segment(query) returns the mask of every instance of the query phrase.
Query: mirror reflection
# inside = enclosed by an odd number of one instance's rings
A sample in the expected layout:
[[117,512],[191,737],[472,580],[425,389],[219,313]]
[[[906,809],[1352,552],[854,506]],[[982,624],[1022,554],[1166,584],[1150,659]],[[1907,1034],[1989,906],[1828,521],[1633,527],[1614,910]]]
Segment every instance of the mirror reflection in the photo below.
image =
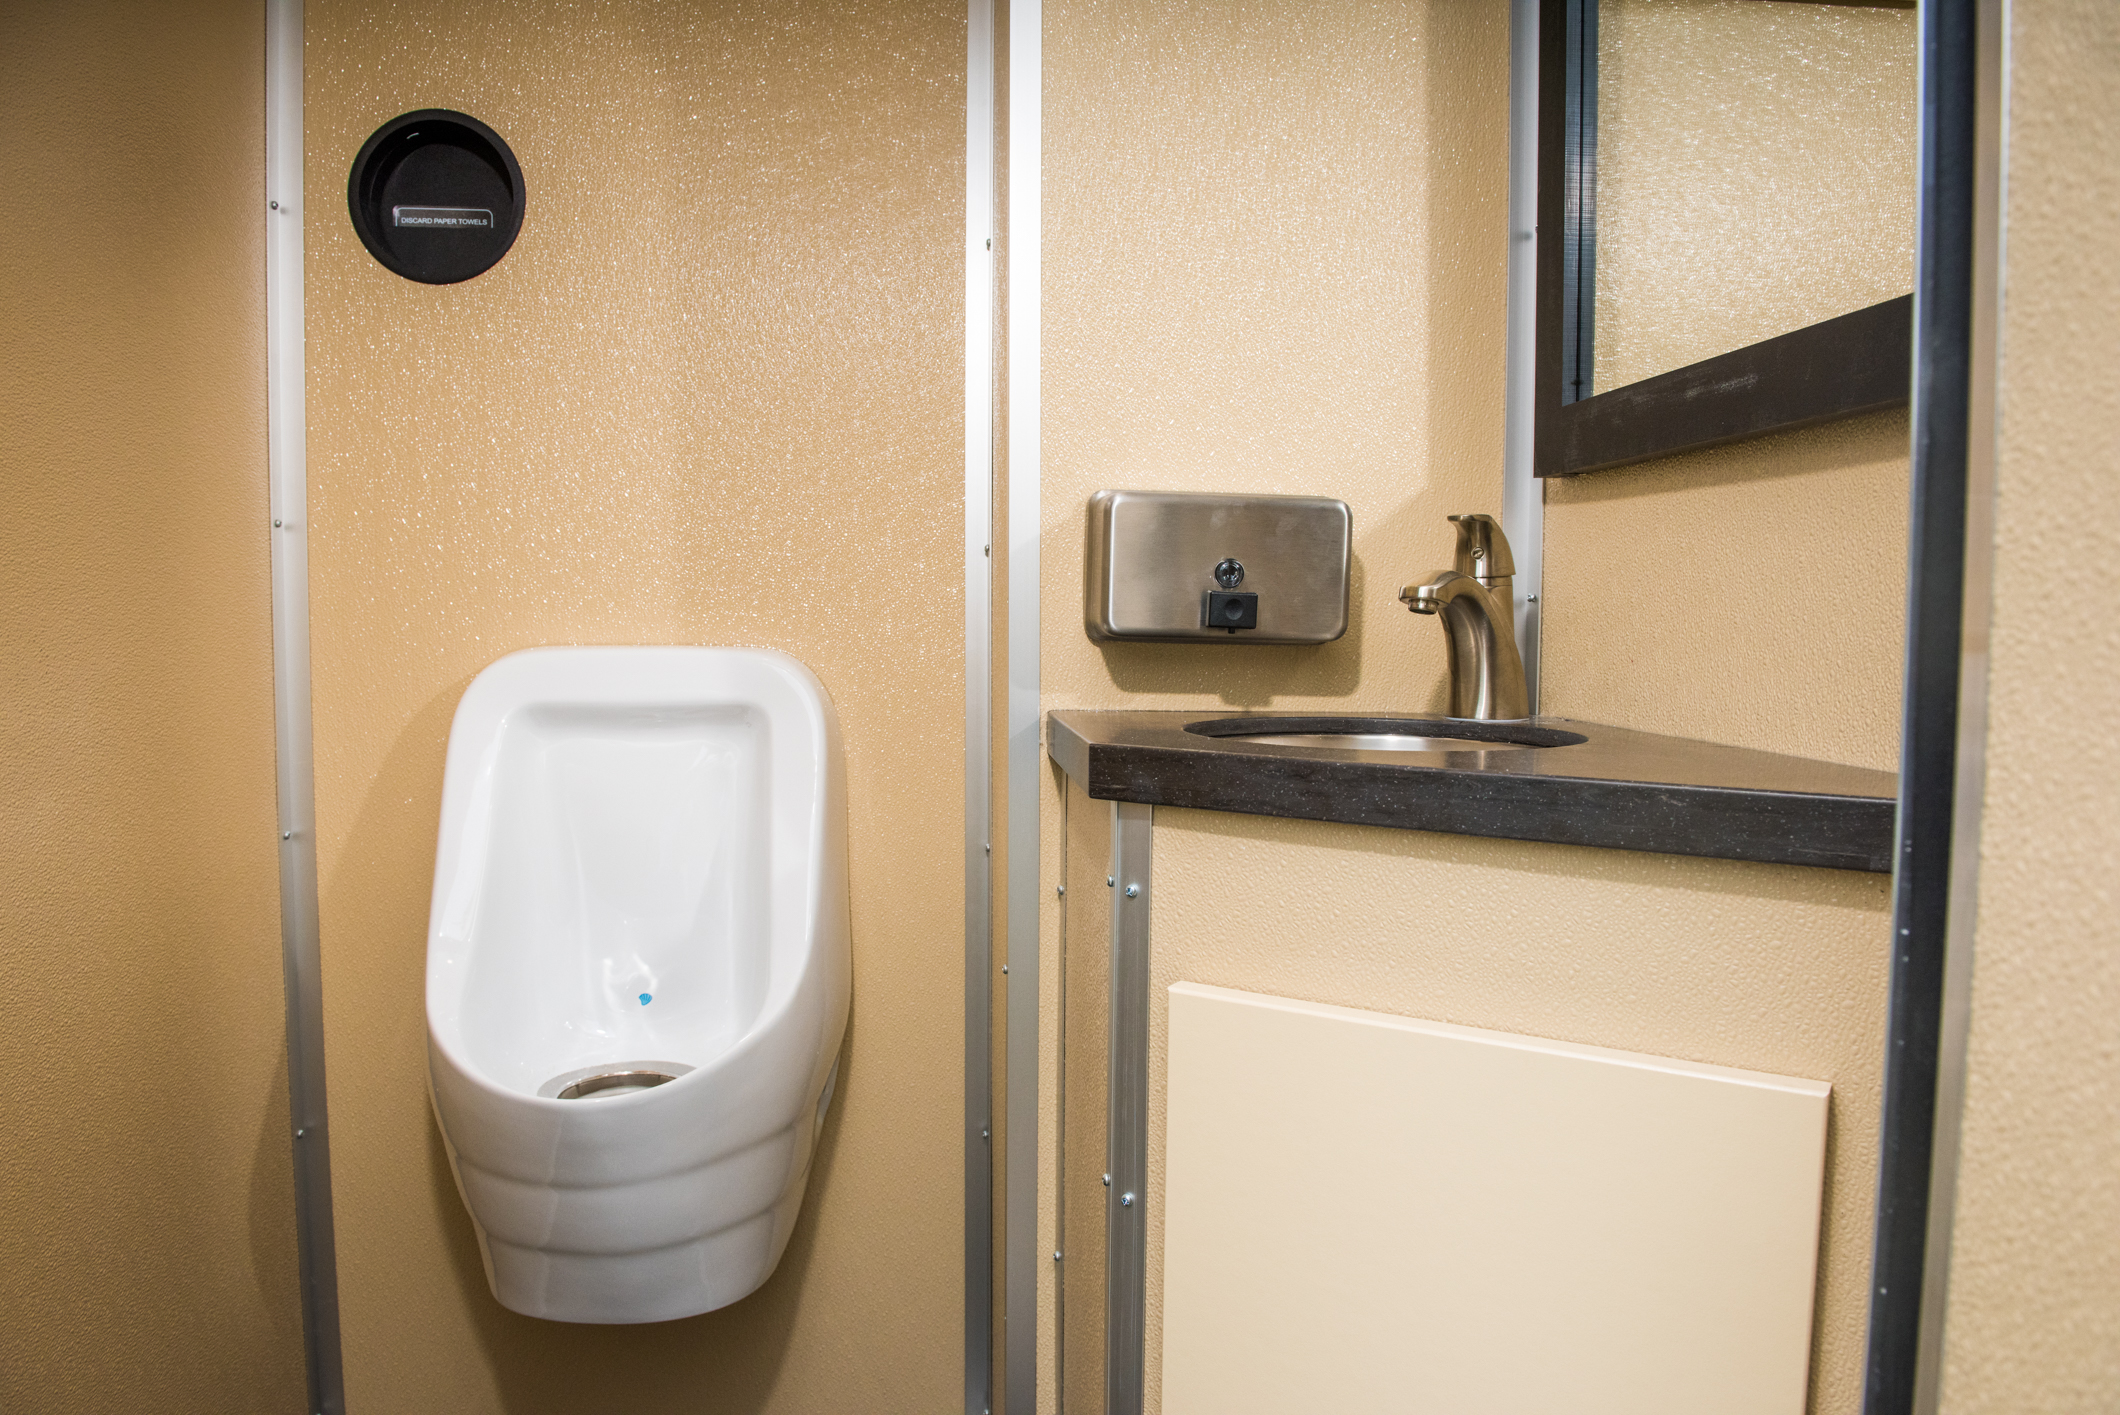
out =
[[1916,182],[1916,10],[1798,0],[1581,0],[1594,33],[1594,217],[1594,346],[1589,393],[1601,393],[1905,294],[1911,290]]

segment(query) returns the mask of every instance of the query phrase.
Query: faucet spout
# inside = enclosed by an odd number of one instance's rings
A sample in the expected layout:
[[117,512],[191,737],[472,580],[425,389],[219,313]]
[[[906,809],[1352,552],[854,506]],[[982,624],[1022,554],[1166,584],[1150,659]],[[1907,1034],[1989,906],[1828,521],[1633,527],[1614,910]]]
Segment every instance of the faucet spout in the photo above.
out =
[[[1439,571],[1424,582],[1403,587],[1399,597],[1413,613],[1440,616],[1449,644],[1451,717],[1489,720],[1519,719],[1529,716],[1528,694],[1520,655],[1514,637],[1510,575],[1505,573],[1482,579],[1458,569]],[[1460,561],[1475,569],[1513,570],[1500,529],[1487,516],[1457,518],[1462,543],[1467,522],[1482,522],[1476,557],[1461,543]]]

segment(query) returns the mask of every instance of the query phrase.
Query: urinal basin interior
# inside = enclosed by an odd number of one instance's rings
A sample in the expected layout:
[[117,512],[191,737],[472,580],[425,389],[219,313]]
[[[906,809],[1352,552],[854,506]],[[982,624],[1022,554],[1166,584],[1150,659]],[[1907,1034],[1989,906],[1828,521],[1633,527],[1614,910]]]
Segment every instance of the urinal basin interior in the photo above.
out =
[[[706,1068],[756,1023],[767,991],[770,876],[768,720],[750,706],[725,704],[637,706],[535,702],[510,711],[481,771],[483,795],[466,820],[466,848],[484,857],[464,873],[441,930],[465,971],[457,1020],[462,1059],[489,1082],[524,1096],[557,1095],[556,1079],[573,1073]],[[606,1105],[653,1093],[649,1087],[623,1087],[597,1097]]]

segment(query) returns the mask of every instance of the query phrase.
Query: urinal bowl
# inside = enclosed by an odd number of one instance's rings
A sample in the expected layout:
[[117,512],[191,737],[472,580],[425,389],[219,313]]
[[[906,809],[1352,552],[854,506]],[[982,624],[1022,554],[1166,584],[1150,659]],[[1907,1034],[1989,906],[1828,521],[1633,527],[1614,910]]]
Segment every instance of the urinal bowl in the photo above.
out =
[[764,650],[660,647],[534,649],[503,658],[473,680],[450,733],[428,950],[429,1070],[435,1114],[498,1301],[526,1315],[576,1322],[647,1322],[688,1316],[739,1301],[770,1277],[792,1232],[830,1095],[850,997],[843,788],[837,725],[820,684],[795,660]]

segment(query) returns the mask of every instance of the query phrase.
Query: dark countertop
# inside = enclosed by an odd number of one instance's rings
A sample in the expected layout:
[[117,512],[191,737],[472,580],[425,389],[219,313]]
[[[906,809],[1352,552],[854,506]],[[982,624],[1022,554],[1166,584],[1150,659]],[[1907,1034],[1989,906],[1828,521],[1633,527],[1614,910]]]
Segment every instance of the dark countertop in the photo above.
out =
[[[1581,845],[1878,872],[1891,870],[1897,778],[1891,773],[1554,717],[1534,718],[1533,726],[1583,735],[1580,744],[1533,748],[1511,746],[1443,754],[1358,751],[1277,745],[1187,733],[1185,724],[1245,717],[1288,718],[1292,715],[1198,711],[1056,711],[1049,714],[1049,755],[1094,799]],[[1439,718],[1403,719],[1441,725]]]

